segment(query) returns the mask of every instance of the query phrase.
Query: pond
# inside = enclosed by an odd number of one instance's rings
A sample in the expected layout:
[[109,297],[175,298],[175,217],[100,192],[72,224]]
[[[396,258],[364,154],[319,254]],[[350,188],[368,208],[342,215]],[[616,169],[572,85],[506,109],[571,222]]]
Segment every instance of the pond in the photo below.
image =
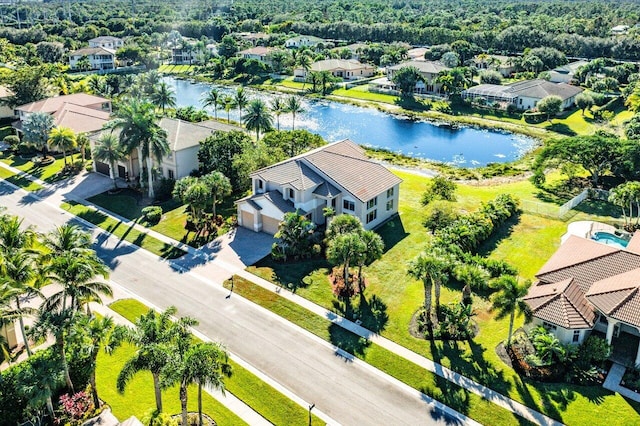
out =
[[[364,146],[382,148],[412,157],[433,160],[465,167],[477,167],[492,163],[503,163],[518,159],[535,145],[536,140],[515,134],[467,127],[453,127],[425,121],[416,121],[382,112],[375,109],[322,100],[312,100],[301,98],[305,113],[296,115],[295,129],[305,129],[318,134],[330,142],[348,138]],[[192,106],[202,108],[200,100],[203,94],[215,86],[222,93],[234,95],[236,87],[191,82],[172,78],[164,79],[175,90],[178,107]],[[276,96],[286,95],[247,90],[250,98],[260,98],[268,102]],[[280,129],[291,129],[293,122],[290,114],[282,114],[280,118]],[[238,120],[238,110],[233,108],[230,112],[230,120]],[[226,118],[227,112],[219,109],[218,118]],[[213,108],[206,109],[213,115]]]

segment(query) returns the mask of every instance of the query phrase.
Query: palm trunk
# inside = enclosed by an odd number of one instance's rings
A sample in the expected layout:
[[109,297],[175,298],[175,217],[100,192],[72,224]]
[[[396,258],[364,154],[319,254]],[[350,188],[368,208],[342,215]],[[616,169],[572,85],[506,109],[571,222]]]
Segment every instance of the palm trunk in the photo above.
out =
[[515,310],[511,312],[510,319],[508,336],[507,345],[507,349],[509,346],[510,348],[513,329],[514,318],[515,314]]
[[[25,330],[23,317],[21,314],[19,317],[19,321],[21,332],[24,342],[28,357],[30,357],[32,354],[28,341]],[[16,297],[16,308],[18,312],[21,310],[20,306],[20,302],[18,297]]]
[[218,107],[214,106],[214,116],[217,121],[217,108]]
[[432,289],[432,283],[430,279],[425,279],[423,285],[424,283],[424,302],[425,314],[428,322],[430,325],[432,321],[431,316],[431,309],[432,295],[431,297]]
[[100,406],[96,384],[96,375],[95,370],[96,362],[95,358],[93,364],[93,369],[90,376],[90,383],[92,390],[92,395],[95,409],[98,409]]
[[279,115],[277,115],[277,131],[280,131],[279,119]]
[[138,154],[139,172],[139,183],[141,188],[144,188],[144,182],[142,179],[143,167],[143,163],[141,155],[140,150],[138,150]]
[[63,149],[63,157],[64,165],[66,168],[67,164],[66,151],[67,150]]
[[344,271],[343,269],[344,281],[345,288],[347,291],[347,293],[350,293],[349,273],[349,261],[347,260],[345,260]]
[[115,168],[113,163],[111,164],[110,165],[110,177],[113,181],[114,187],[114,191],[117,191],[118,188],[117,187],[116,179],[114,169]]
[[292,131],[295,130],[295,112],[293,112],[292,115]]
[[439,280],[437,280],[434,287],[435,301],[436,314],[438,314],[440,309],[440,302],[441,284]]
[[361,296],[363,293],[363,285],[362,270],[363,266],[364,265],[360,264],[358,266],[358,278],[359,292]]
[[202,384],[198,382],[198,410],[199,422],[199,426],[203,426],[202,404]]
[[156,409],[158,413],[162,412],[162,398],[161,393],[160,382],[159,373],[152,373],[154,385],[155,398],[156,402]]
[[152,174],[152,166],[151,157],[147,157],[147,165],[148,185],[148,196],[153,199],[155,195],[153,187]]
[[52,419],[56,418],[55,417],[54,414],[54,410],[51,396],[49,396],[46,398],[46,402],[47,410],[48,411],[51,418]]
[[59,339],[60,348],[62,360],[64,375],[67,387],[71,390],[72,393],[75,393],[73,384],[70,377],[69,367],[66,358],[65,342],[64,339]]
[[214,221],[216,218],[216,203],[217,199],[215,191],[214,191],[212,195],[213,201],[212,206],[212,210]]
[[179,391],[179,395],[181,403],[182,417],[182,424],[183,426],[187,426],[188,422],[187,403],[187,388],[185,382],[181,383]]

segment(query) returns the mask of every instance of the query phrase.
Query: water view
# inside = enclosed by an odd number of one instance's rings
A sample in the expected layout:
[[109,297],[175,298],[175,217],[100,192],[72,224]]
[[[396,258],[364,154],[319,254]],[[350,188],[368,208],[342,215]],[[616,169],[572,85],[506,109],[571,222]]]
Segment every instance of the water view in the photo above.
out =
[[[384,113],[372,108],[361,107],[323,100],[317,101],[301,98],[306,113],[296,116],[295,129],[305,129],[320,135],[328,141],[332,142],[348,138],[362,145],[381,148],[413,157],[434,160],[466,167],[474,167],[483,166],[489,163],[501,163],[515,160],[531,149],[535,143],[533,139],[511,133],[485,130],[467,127],[453,128],[424,121],[415,121]],[[191,106],[202,108],[200,100],[203,94],[213,86],[226,94],[232,95],[236,89],[232,87],[190,82],[167,77],[166,82],[174,87],[179,107]],[[267,102],[275,96],[285,96],[255,91],[249,91],[250,98],[261,98]],[[280,118],[280,129],[291,129],[293,122],[290,114],[283,114]],[[238,120],[238,111],[234,108],[230,113],[231,120]],[[226,111],[218,109],[218,118],[226,118]],[[213,115],[213,108],[206,109]]]

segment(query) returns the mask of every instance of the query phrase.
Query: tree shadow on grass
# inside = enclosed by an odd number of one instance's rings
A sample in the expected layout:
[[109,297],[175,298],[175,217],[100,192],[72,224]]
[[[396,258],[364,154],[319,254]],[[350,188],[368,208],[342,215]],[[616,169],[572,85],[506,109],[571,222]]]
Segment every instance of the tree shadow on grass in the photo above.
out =
[[375,230],[380,235],[384,242],[384,254],[409,235],[406,231],[404,227],[401,219],[399,215],[393,218],[380,227]]
[[478,250],[478,254],[482,256],[487,256],[496,249],[501,242],[505,239],[510,237],[513,232],[514,228],[520,223],[520,214],[517,214],[511,217],[500,226],[497,231],[492,234],[490,238],[484,241],[480,246]]
[[272,282],[288,289],[295,293],[297,289],[309,287],[310,281],[307,277],[315,271],[322,269],[327,269],[327,275],[330,270],[330,266],[324,258],[312,259],[296,261],[278,262],[273,260],[270,255],[253,264],[257,268],[265,268],[271,271],[271,276],[265,278]]
[[546,127],[546,129],[549,130],[566,135],[571,136],[575,136],[577,133],[566,124],[564,123],[554,123]]
[[332,304],[335,312],[347,319],[355,322],[365,328],[377,334],[384,330],[388,321],[389,317],[387,313],[387,306],[377,295],[373,295],[368,301],[364,295],[360,295],[358,304],[354,304],[350,301],[333,300]]
[[587,214],[601,216],[609,216],[615,218],[621,218],[621,212],[620,208],[606,201],[600,200],[585,200],[573,209]]
[[[435,386],[440,392],[435,399],[449,407],[464,415],[468,415],[470,410],[469,391],[437,375],[435,381]],[[439,409],[436,408],[431,410],[430,414],[433,419],[440,422],[444,421],[448,425],[461,425],[465,423],[451,416]],[[430,390],[424,387],[419,390],[426,395]]]
[[[370,346],[370,341],[345,329],[339,325],[332,323],[328,329],[330,342],[338,348],[354,356],[364,356],[366,348]],[[342,356],[344,355],[337,351],[335,355]],[[351,359],[345,356],[345,360],[351,361]]]

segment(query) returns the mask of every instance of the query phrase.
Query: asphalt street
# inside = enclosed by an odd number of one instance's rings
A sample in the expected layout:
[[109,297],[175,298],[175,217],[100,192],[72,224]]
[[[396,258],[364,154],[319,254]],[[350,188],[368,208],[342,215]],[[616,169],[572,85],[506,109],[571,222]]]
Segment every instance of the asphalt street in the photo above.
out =
[[[229,293],[220,286],[221,277],[207,276],[208,283],[191,273],[182,273],[173,269],[170,265],[145,251],[124,243],[100,230],[94,230],[98,255],[112,268],[111,280],[161,309],[175,304],[181,316],[192,316],[201,323],[196,329],[213,340],[223,342],[231,352],[261,371],[309,403],[314,402],[317,408],[342,425],[439,425],[459,423],[431,405],[418,394],[394,383],[372,369],[350,361],[341,356],[327,344],[307,335],[280,318],[235,295],[227,297]],[[4,182],[0,182],[0,205],[7,208],[7,212],[24,218],[24,223],[35,225],[39,232],[47,232],[57,226],[71,221],[85,227],[83,223],[60,209],[40,201],[20,190],[15,190]]]

